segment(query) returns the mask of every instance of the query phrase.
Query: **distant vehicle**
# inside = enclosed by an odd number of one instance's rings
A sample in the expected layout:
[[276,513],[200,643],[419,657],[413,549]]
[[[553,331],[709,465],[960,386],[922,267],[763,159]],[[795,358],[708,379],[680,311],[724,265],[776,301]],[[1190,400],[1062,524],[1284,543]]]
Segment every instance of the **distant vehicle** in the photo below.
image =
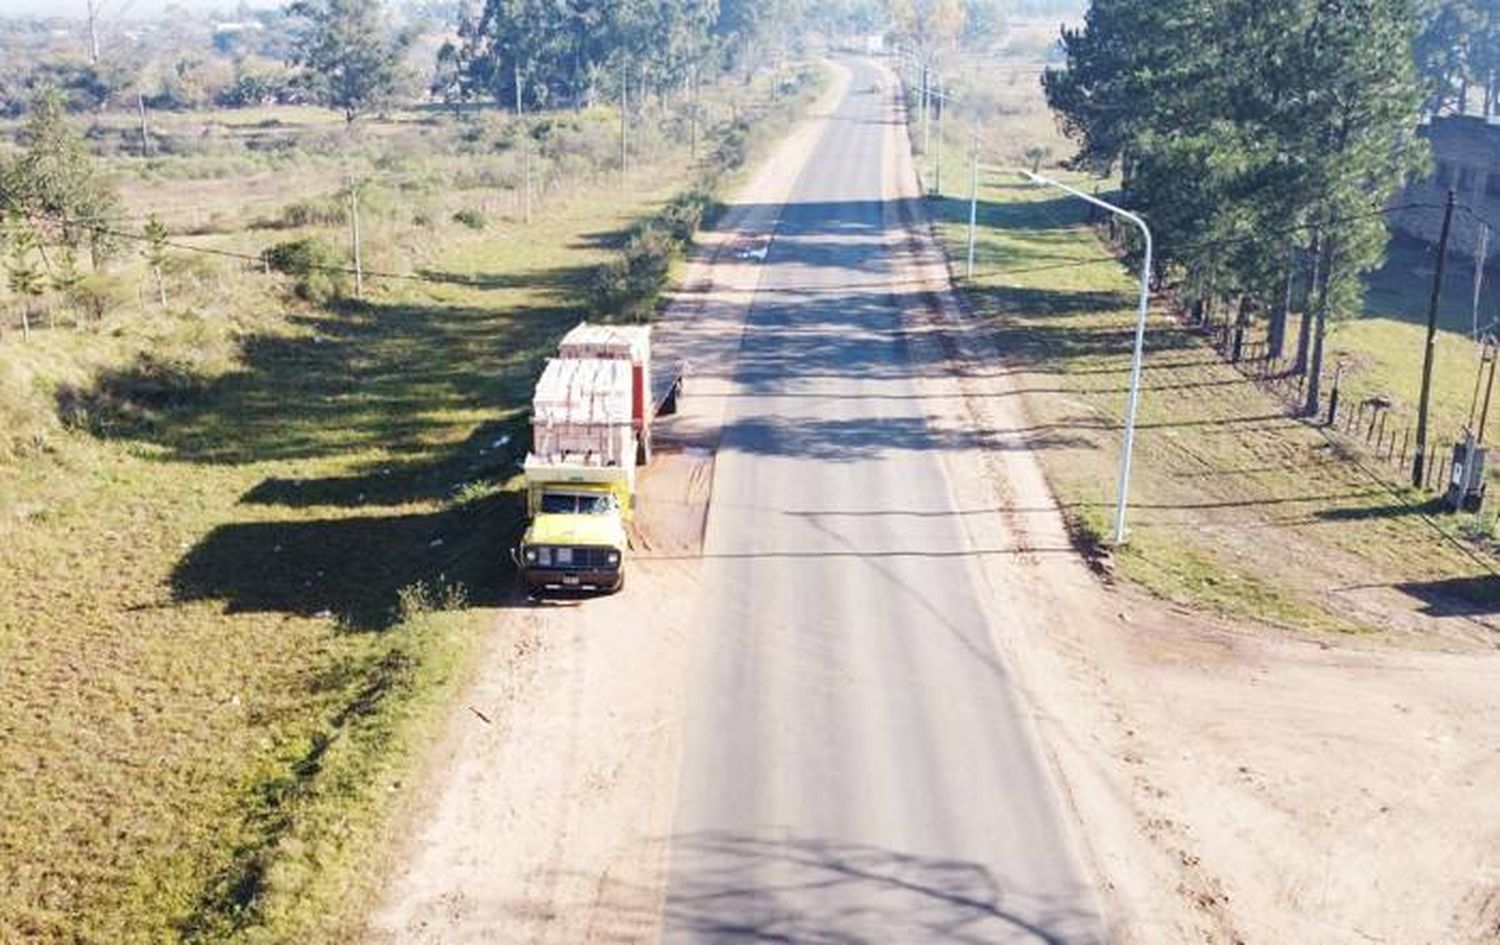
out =
[[634,511],[635,464],[650,461],[650,330],[648,326],[603,326],[584,323],[571,330],[560,346],[558,359],[550,359],[534,391],[532,424],[533,448],[524,465],[529,525],[514,556],[523,581],[533,593],[561,588],[615,592],[624,586],[628,536],[625,528]]

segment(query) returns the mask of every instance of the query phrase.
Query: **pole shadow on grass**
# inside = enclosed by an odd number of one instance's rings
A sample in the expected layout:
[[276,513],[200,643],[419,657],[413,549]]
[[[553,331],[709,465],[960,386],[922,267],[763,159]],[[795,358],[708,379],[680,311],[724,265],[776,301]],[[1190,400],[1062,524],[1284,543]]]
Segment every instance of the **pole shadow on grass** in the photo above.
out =
[[1422,613],[1436,617],[1482,617],[1500,613],[1500,574],[1485,575],[1395,584],[1395,588],[1423,603]]

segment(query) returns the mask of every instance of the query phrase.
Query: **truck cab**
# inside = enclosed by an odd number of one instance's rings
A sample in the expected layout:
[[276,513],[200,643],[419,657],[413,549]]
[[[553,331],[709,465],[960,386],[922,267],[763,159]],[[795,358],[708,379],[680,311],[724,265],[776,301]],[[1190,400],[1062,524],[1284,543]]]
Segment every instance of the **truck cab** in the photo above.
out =
[[607,484],[558,483],[538,485],[534,490],[532,518],[518,550],[518,563],[525,585],[534,592],[552,589],[619,590],[624,582],[623,564],[628,542],[621,503],[616,490]]
[[532,447],[523,465],[526,485],[528,525],[520,543],[512,552],[521,579],[533,595],[548,589],[579,589],[612,592],[622,588],[628,543],[626,524],[633,515],[637,464],[649,462],[652,403],[649,326],[592,325],[584,321],[574,328],[559,343],[559,356],[548,361],[533,391],[531,422]]

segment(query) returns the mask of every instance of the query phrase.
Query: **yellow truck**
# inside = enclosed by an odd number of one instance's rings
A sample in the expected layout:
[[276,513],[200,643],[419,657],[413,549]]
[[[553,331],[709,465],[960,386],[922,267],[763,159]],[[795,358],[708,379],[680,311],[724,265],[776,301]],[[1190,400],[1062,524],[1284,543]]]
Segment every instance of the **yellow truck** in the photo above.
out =
[[523,581],[533,593],[559,589],[615,591],[623,587],[628,544],[626,525],[634,513],[635,465],[649,457],[650,413],[649,327],[594,326],[585,322],[567,334],[555,359],[550,359],[534,391],[532,421],[533,448],[524,465],[529,524],[514,557]]

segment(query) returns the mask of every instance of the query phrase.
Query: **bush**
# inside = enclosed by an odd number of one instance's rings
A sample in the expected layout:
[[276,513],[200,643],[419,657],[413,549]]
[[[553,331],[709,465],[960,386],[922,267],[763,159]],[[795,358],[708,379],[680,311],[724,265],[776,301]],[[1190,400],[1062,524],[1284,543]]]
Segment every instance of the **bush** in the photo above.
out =
[[105,273],[94,273],[84,277],[67,294],[68,305],[81,315],[98,322],[114,310],[130,303],[134,298],[134,293],[121,277]]
[[27,455],[45,446],[49,433],[55,425],[44,395],[39,394],[34,377],[21,366],[0,359],[0,464]]
[[398,589],[394,617],[397,623],[405,623],[425,614],[465,609],[468,602],[468,590],[462,583],[449,581],[440,574],[434,583],[419,581]]
[[482,211],[471,208],[466,208],[453,213],[452,220],[476,231],[485,229],[489,223]]
[[609,314],[644,318],[650,314],[665,283],[673,256],[679,251],[681,244],[667,231],[652,223],[642,227],[632,236],[616,257],[595,271],[593,289],[597,307]]
[[262,258],[272,270],[294,277],[293,290],[297,297],[316,303],[325,302],[346,292],[348,281],[345,258],[342,253],[324,240],[317,237],[306,237],[276,244],[263,251]]
[[743,165],[748,157],[750,127],[744,119],[736,119],[725,131],[711,156],[711,165],[715,172],[721,174],[737,169]]
[[57,416],[68,427],[89,431],[100,436],[154,429],[168,412],[202,400],[209,390],[210,380],[188,354],[161,356],[145,352],[130,366],[101,372],[88,387],[60,384],[55,394]]
[[657,221],[664,227],[675,242],[684,245],[690,241],[718,205],[712,194],[702,187],[698,187],[678,194],[657,214]]
[[279,225],[288,228],[311,226],[344,226],[348,221],[348,209],[343,201],[331,198],[297,200],[282,208],[279,217]]

